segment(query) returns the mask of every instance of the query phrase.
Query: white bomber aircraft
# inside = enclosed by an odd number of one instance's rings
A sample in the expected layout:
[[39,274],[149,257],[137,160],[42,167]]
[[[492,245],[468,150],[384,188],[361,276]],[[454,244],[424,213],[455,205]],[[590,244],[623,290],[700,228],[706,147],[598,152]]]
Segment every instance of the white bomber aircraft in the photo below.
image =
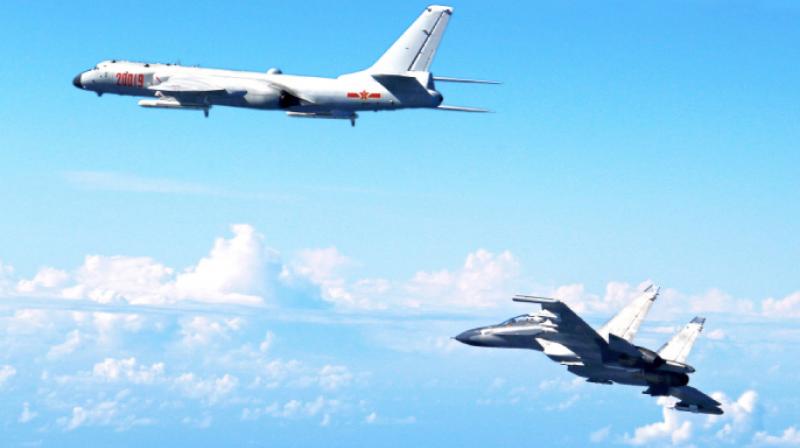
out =
[[453,11],[449,6],[429,6],[398,40],[369,69],[332,78],[286,75],[278,69],[271,69],[265,73],[213,69],[166,64],[142,63],[113,60],[103,61],[93,68],[76,76],[72,83],[78,88],[95,92],[99,96],[105,93],[155,98],[138,101],[140,106],[154,108],[202,110],[207,118],[210,107],[216,105],[271,110],[283,110],[291,117],[346,119],[354,126],[359,111],[376,111],[412,108],[429,108],[448,111],[487,112],[483,109],[442,105],[443,97],[435,88],[435,82],[454,82],[484,84],[497,84],[497,82],[433,76],[429,69]]

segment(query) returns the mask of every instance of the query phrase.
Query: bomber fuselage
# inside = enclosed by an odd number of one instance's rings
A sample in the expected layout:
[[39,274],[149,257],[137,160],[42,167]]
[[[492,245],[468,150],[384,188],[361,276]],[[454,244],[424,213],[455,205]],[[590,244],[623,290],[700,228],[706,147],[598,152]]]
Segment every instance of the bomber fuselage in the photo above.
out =
[[106,93],[142,97],[155,97],[170,96],[158,90],[160,86],[174,77],[197,79],[220,88],[225,94],[200,95],[197,106],[227,106],[306,113],[330,112],[351,113],[358,111],[374,111],[413,108],[436,107],[442,102],[442,96],[433,87],[430,78],[430,74],[415,74],[418,84],[412,88],[389,89],[369,73],[359,72],[332,78],[286,75],[275,69],[265,73],[193,67],[169,64],[156,64],[112,60],[101,62],[91,69],[77,75],[72,82],[76,87],[102,95]]

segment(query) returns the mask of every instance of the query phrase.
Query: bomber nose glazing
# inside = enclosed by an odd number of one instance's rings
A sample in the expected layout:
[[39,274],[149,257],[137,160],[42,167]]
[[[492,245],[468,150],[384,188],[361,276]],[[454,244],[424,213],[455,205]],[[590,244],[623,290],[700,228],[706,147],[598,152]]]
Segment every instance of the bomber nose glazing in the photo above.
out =
[[80,73],[74,77],[72,81],[72,83],[76,88],[83,89],[83,85],[81,81],[81,79],[82,73]]

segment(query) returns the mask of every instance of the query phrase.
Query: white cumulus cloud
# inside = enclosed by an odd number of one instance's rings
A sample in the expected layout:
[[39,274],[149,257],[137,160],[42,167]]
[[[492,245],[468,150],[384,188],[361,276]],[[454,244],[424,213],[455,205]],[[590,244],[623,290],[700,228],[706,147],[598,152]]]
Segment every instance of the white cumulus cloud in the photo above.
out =
[[90,407],[76,406],[72,408],[71,416],[58,419],[58,423],[62,426],[65,431],[72,431],[82,426],[89,426],[96,425],[101,426],[110,425],[119,412],[117,401],[104,401]]
[[114,382],[124,380],[136,384],[151,384],[163,377],[165,368],[164,363],[160,362],[147,366],[138,365],[135,357],[123,359],[106,358],[101,362],[97,363],[93,366],[92,373],[93,377],[100,380],[108,382]]
[[51,347],[46,356],[49,359],[58,359],[75,351],[81,345],[81,336],[79,330],[76,329],[69,332],[66,339],[63,343]]
[[38,292],[44,290],[52,290],[61,286],[69,279],[69,275],[67,272],[57,269],[49,267],[44,267],[38,271],[34,278],[29,280],[20,280],[17,285],[17,291],[24,294]]
[[589,438],[592,443],[602,443],[608,439],[611,430],[611,426],[607,426],[594,431],[590,434]]
[[217,318],[202,316],[195,316],[180,322],[180,333],[182,337],[182,343],[188,347],[203,347],[215,342],[229,339],[229,333],[239,331],[244,324],[243,320],[237,317],[227,318]]
[[771,435],[762,431],[756,433],[753,438],[753,445],[760,446],[800,446],[800,431],[794,426],[790,426],[784,430],[780,435]]
[[7,264],[4,264],[2,260],[0,260],[0,296],[4,296],[9,294],[13,280],[14,271],[13,267]]
[[251,304],[259,304],[268,292],[268,267],[271,255],[264,244],[264,238],[249,224],[232,225],[233,239],[218,238],[208,256],[203,258],[193,267],[178,275],[174,283],[174,294],[179,298],[223,303],[228,302]]
[[187,397],[200,400],[210,405],[214,405],[230,395],[237,387],[239,382],[238,378],[227,373],[220,377],[201,378],[193,373],[186,373],[177,377],[174,381],[175,386],[179,388]]
[[18,422],[24,424],[29,422],[33,420],[38,414],[30,410],[30,405],[27,401],[23,403],[23,410],[18,418]]
[[[232,238],[217,238],[209,254],[193,265],[180,272],[149,257],[90,255],[86,256],[82,265],[70,273],[50,267],[43,268],[31,279],[18,281],[15,293],[28,296],[60,297],[70,299],[86,299],[101,303],[127,303],[141,305],[162,305],[184,300],[201,302],[261,305],[270,292],[270,285],[276,275],[271,273],[273,252],[264,245],[263,237],[250,225],[240,224],[231,226]],[[5,275],[0,268],[0,282],[4,281]],[[9,275],[12,271],[1,266]]]
[[757,410],[758,393],[754,390],[747,390],[740,395],[737,399],[733,400],[723,393],[719,392],[712,394],[712,397],[720,403],[724,414],[719,416],[715,415],[709,416],[705,425],[707,428],[722,425],[720,429],[716,431],[715,436],[719,439],[730,442],[734,442],[741,439],[743,435],[750,433],[753,425],[753,417]]
[[404,302],[405,307],[439,307],[456,304],[460,307],[476,307],[480,308],[494,306],[501,300],[507,301],[507,282],[518,275],[519,264],[515,257],[507,250],[497,255],[482,248],[468,255],[461,269],[456,271],[443,270],[431,272],[418,271],[404,287],[408,297]]
[[6,382],[17,374],[17,369],[10,365],[2,365],[0,368],[0,388],[4,386]]
[[652,445],[658,442],[668,441],[669,443],[678,444],[688,441],[692,434],[692,422],[671,408],[674,399],[670,398],[660,397],[657,403],[662,406],[663,421],[653,423],[635,429],[633,436],[625,435],[624,439],[626,443],[633,445]]
[[762,308],[763,314],[769,317],[800,317],[800,290],[781,299],[767,298],[762,303]]

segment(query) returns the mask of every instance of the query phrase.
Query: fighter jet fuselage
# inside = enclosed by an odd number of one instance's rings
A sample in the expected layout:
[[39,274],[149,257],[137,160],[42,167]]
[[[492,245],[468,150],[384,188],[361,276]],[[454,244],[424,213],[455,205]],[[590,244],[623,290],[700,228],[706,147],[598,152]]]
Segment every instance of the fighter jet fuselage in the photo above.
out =
[[655,396],[671,395],[679,398],[676,409],[701,413],[722,414],[717,402],[688,385],[689,375],[696,370],[684,362],[697,336],[702,329],[704,318],[696,317],[680,332],[657,352],[637,345],[631,342],[647,312],[659,293],[648,290],[596,332],[561,301],[553,299],[525,296],[518,296],[513,300],[541,304],[543,308],[541,312],[518,316],[502,323],[468,330],[455,337],[464,344],[482,347],[526,349],[541,351],[552,360],[567,367],[568,371],[593,383],[630,385],[648,387],[643,393]]
[[600,354],[602,365],[589,367],[583,364],[580,357],[563,345],[564,335],[554,330],[551,317],[540,314],[528,314],[511,319],[500,324],[473,329],[456,336],[457,340],[465,344],[484,347],[530,349],[543,352],[553,360],[567,366],[570,372],[596,383],[617,383],[644,386],[682,386],[688,384],[688,373],[694,372],[694,368],[686,364],[665,360],[653,351],[643,347],[631,345],[638,352],[632,355],[607,350]]

